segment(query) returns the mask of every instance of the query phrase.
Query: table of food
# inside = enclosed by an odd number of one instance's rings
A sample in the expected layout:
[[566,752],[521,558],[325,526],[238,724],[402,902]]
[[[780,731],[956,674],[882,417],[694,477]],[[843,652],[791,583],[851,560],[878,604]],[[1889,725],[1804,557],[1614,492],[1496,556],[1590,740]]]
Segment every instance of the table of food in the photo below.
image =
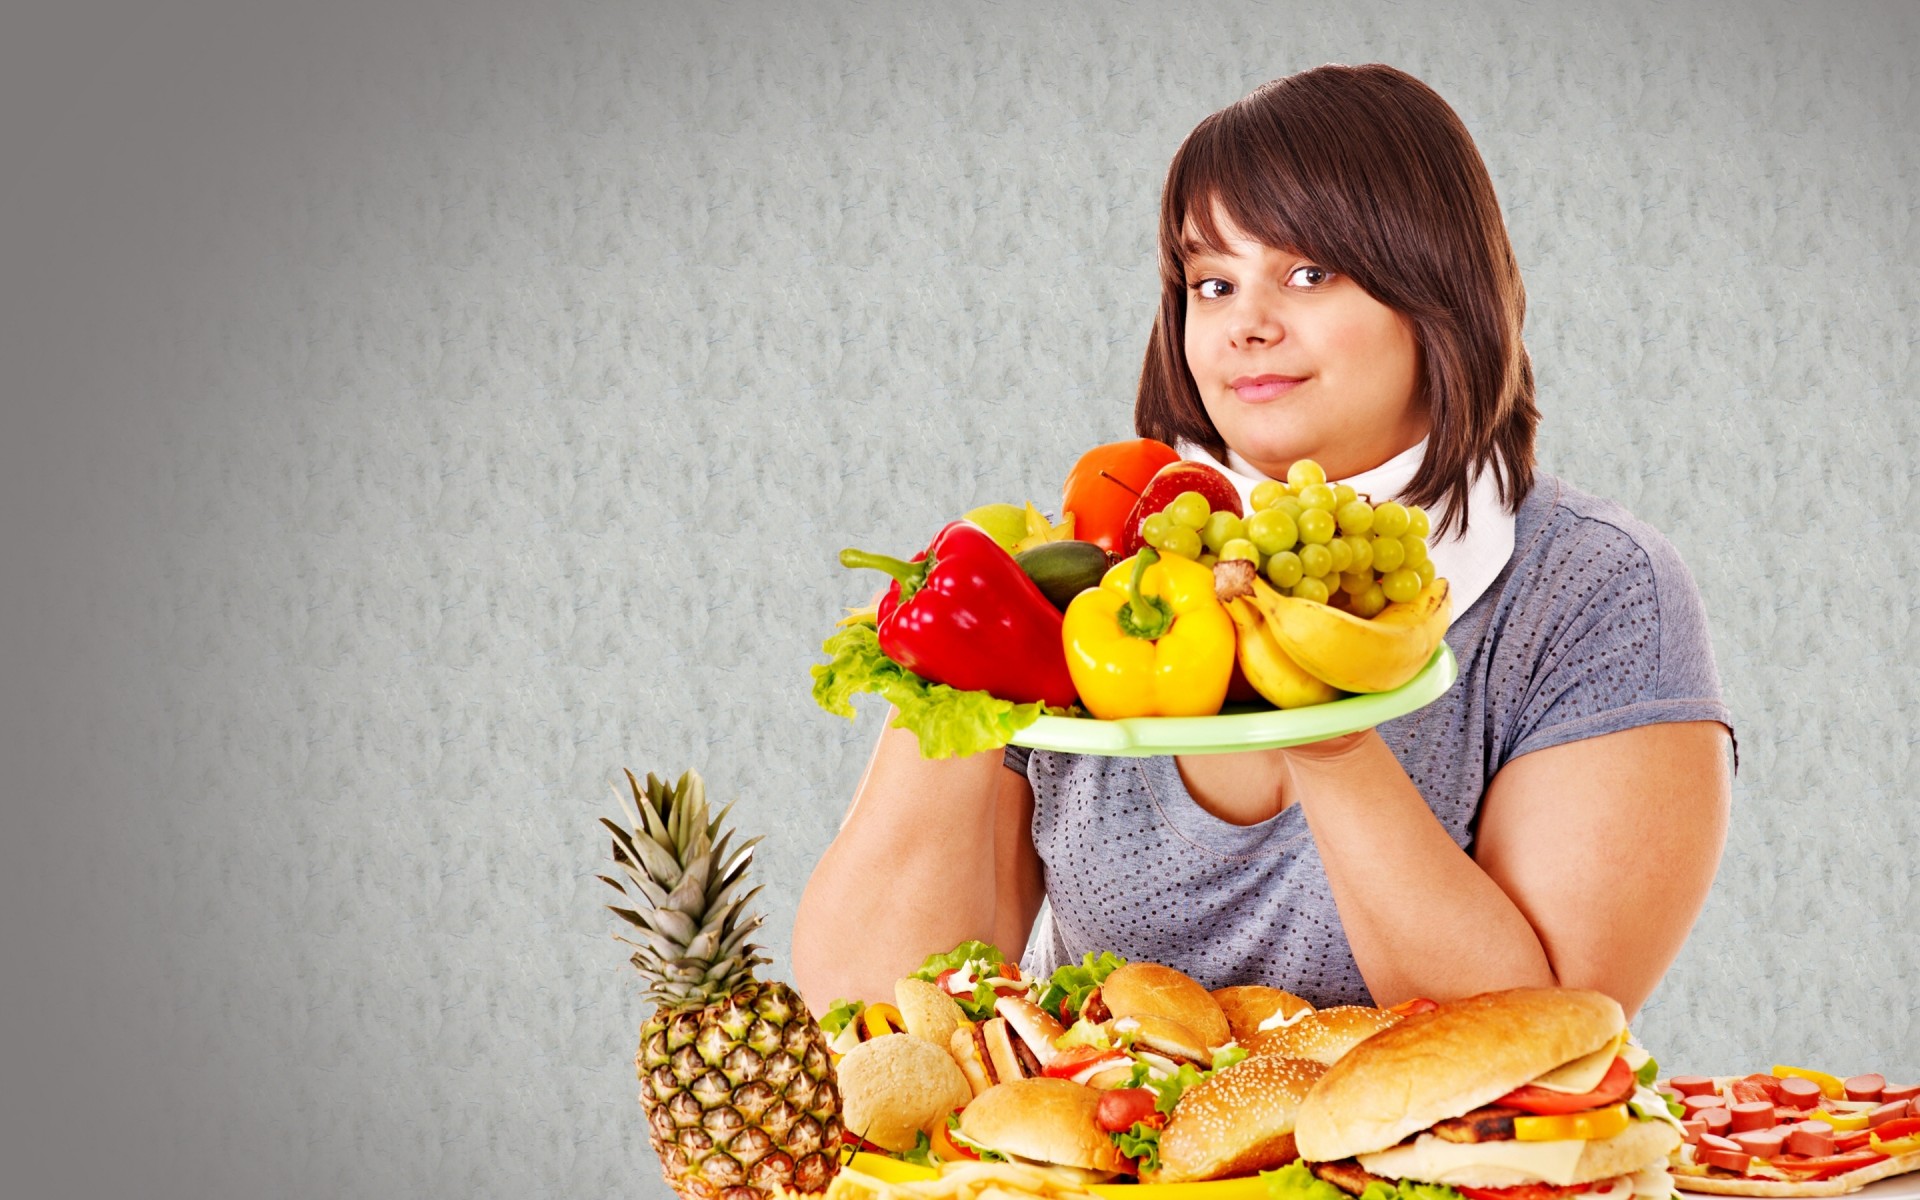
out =
[[[739,842],[691,771],[677,780],[625,777],[623,821],[611,820],[614,905],[653,1011],[642,1028],[636,1066],[649,1138],[667,1181],[685,1200],[761,1200],[788,1193],[846,1200],[1661,1200],[1682,1191],[1744,1196],[1920,1196],[1920,1081],[1824,1071],[1825,1064],[1766,1064],[1741,1077],[1665,1073],[1611,997],[1577,988],[1525,988],[1445,1000],[1325,1008],[1255,981],[1210,988],[1169,966],[1097,952],[1038,978],[1000,948],[973,940],[934,955],[893,984],[890,1001],[837,1000],[816,1016],[790,985],[762,976],[747,878],[755,838]],[[813,670],[815,700],[849,718],[855,694],[878,693],[929,758],[978,753],[1011,744],[1100,755],[1199,754],[1294,745],[1370,728],[1434,701],[1454,683],[1448,587],[1428,553],[1428,514],[1331,484],[1310,460],[1242,495],[1223,474],[1144,439],[1095,448],[1073,468],[1057,516],[1028,503],[987,505],[949,523],[903,555],[848,549],[843,565],[888,576],[884,593],[841,619]]]

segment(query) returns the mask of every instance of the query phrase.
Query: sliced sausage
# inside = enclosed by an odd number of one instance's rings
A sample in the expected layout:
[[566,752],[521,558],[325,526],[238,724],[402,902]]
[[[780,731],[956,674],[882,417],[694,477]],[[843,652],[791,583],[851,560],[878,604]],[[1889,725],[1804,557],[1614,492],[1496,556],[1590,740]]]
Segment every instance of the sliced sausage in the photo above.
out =
[[1709,1133],[1702,1137],[1694,1152],[1697,1161],[1739,1174],[1745,1174],[1753,1156],[1731,1140]]
[[1804,1110],[1812,1107],[1821,1099],[1822,1093],[1818,1085],[1809,1080],[1794,1077],[1782,1079],[1779,1088],[1780,1095],[1779,1104]]
[[1879,1105],[1868,1114],[1868,1128],[1872,1129],[1891,1121],[1908,1115],[1910,1108],[1909,1102],[1903,1100]]
[[1790,1127],[1786,1147],[1788,1152],[1813,1157],[1825,1157],[1835,1153],[1833,1129],[1828,1123],[1820,1121],[1804,1121]]
[[1742,1149],[1757,1158],[1770,1159],[1782,1153],[1789,1136],[1788,1130],[1778,1127],[1767,1129],[1736,1133],[1729,1138]]
[[1729,1109],[1731,1132],[1738,1133],[1769,1129],[1775,1125],[1775,1107],[1768,1099],[1733,1104]]
[[1854,1101],[1881,1101],[1886,1084],[1884,1077],[1877,1073],[1869,1073],[1846,1079],[1843,1083],[1846,1099]]

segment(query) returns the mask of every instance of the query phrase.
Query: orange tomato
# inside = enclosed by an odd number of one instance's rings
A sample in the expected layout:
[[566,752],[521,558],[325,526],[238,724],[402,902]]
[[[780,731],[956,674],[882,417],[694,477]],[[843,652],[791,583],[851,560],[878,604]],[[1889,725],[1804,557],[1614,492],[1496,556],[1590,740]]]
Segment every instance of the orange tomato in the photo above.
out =
[[1092,542],[1111,554],[1120,554],[1124,528],[1141,491],[1160,468],[1180,458],[1170,446],[1156,440],[1143,438],[1097,446],[1083,455],[1069,473],[1062,494],[1062,518],[1073,515],[1075,539]]

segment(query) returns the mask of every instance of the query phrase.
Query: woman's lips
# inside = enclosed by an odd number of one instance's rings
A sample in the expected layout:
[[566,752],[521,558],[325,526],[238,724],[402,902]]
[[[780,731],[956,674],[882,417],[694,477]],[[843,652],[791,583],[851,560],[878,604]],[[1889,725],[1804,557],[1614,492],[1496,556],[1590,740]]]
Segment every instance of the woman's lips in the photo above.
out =
[[1286,393],[1305,381],[1304,377],[1293,377],[1269,374],[1265,375],[1239,377],[1230,382],[1229,386],[1242,401],[1257,402],[1269,400]]

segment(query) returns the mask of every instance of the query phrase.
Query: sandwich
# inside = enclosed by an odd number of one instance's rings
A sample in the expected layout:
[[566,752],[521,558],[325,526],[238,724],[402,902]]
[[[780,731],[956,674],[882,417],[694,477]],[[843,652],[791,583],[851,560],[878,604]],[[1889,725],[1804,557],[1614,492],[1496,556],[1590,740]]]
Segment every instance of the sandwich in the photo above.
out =
[[1231,1035],[1235,1042],[1251,1050],[1250,1041],[1261,1034],[1295,1022],[1314,1010],[1314,1006],[1302,998],[1277,988],[1258,985],[1236,985],[1212,990],[1211,994],[1227,1018]]
[[1112,971],[1090,997],[1089,1003],[1105,1011],[1103,1015],[1081,1014],[1093,1020],[1157,1017],[1184,1027],[1206,1052],[1232,1041],[1231,1028],[1219,1002],[1195,980],[1179,971],[1157,963],[1135,962]]
[[1020,996],[999,996],[993,1010],[995,1014],[977,1025],[963,1022],[949,1035],[948,1048],[976,1096],[999,1083],[1044,1076],[1060,1054],[1054,1043],[1065,1034],[1059,1023],[1030,1001]]
[[1367,1037],[1330,1066],[1300,1108],[1295,1130],[1298,1151],[1318,1178],[1356,1196],[1377,1180],[1399,1191],[1404,1183],[1423,1184],[1427,1200],[1624,1200],[1632,1196],[1661,1200],[1674,1194],[1666,1160],[1682,1136],[1664,1100],[1649,1089],[1652,1069],[1645,1053],[1627,1042],[1625,1016],[1616,1001],[1598,992],[1575,989],[1514,989],[1443,1003]]
[[979,1094],[965,1107],[948,1136],[955,1145],[981,1157],[1055,1168],[1085,1183],[1103,1182],[1133,1167],[1096,1119],[1103,1092],[1062,1079],[1030,1078],[1001,1083]]
[[1298,1157],[1294,1132],[1298,1109],[1326,1068],[1317,1062],[1268,1056],[1248,1058],[1224,1068],[1182,1092],[1157,1140],[1157,1164],[1140,1172],[1142,1183],[1180,1183],[1249,1175],[1291,1163]]
[[1398,1023],[1402,1018],[1391,1010],[1357,1006],[1339,1006],[1318,1010],[1297,1010],[1289,1016],[1270,1018],[1240,1042],[1252,1056],[1270,1055],[1307,1059],[1330,1065],[1371,1036]]

